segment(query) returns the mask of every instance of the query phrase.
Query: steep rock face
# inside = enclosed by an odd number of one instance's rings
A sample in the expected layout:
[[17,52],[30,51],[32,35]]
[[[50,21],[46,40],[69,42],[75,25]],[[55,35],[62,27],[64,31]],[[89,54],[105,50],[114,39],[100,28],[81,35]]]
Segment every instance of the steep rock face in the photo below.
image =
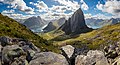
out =
[[36,17],[32,17],[27,19],[23,24],[33,31],[33,32],[37,32],[41,30],[39,29],[44,26],[46,23],[47,25],[47,21],[43,20],[40,16]]
[[65,23],[65,24],[62,25],[61,28],[65,33],[69,35],[70,34],[78,34],[90,31],[91,29],[87,27],[86,23],[85,25],[84,15],[81,9],[79,8],[72,16],[72,17],[68,19]]
[[51,21],[43,30],[45,32],[49,32],[56,29],[56,25],[55,27]]

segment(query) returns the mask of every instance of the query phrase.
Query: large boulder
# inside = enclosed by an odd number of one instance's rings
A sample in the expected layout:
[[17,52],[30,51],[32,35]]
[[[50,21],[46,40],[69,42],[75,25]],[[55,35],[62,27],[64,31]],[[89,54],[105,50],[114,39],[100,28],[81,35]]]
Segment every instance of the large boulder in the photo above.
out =
[[17,38],[2,37],[0,37],[0,45],[1,43],[0,48],[0,60],[3,62],[0,64],[7,65],[5,64],[11,65],[9,64],[14,65],[27,65],[28,63],[29,62],[30,62],[35,54],[40,52],[40,49],[39,49],[32,43],[26,40]]
[[66,45],[66,46],[61,47],[61,50],[66,54],[68,58],[72,57],[72,56],[74,52],[75,48],[70,45]]
[[[12,63],[12,60],[13,62],[15,58],[18,57],[26,55],[26,54],[22,48],[17,45],[13,45],[9,46],[5,46],[2,51],[2,62],[5,62],[2,64],[7,64]],[[26,58],[26,57],[25,56],[25,58]]]
[[68,65],[68,63],[64,56],[62,55],[51,52],[40,52],[42,53],[38,53],[32,58],[34,59],[30,61],[29,65]]
[[109,64],[106,57],[105,57],[103,52],[101,51],[96,50],[94,51],[95,50],[90,50],[85,57],[85,55],[80,55],[76,57],[75,65],[109,65]]
[[68,35],[70,34],[73,35],[87,32],[93,30],[89,28],[88,28],[86,24],[84,19],[84,15],[81,9],[79,8],[72,16],[72,17],[67,20],[66,21],[60,28]]
[[61,47],[62,54],[67,60],[69,64],[69,65],[73,65],[74,64],[76,55],[75,54],[75,48],[74,47],[70,45],[66,45],[66,46]]
[[4,46],[12,44],[11,39],[8,37],[2,36],[4,37],[0,37],[0,41],[2,46]]

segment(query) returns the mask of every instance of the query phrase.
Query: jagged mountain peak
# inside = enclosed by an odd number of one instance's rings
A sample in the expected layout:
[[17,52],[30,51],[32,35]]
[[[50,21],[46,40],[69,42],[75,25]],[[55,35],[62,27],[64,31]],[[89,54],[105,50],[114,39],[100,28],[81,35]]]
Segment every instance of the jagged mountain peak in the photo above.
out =
[[89,31],[87,30],[91,30],[92,29],[88,28],[85,22],[84,15],[81,9],[80,8],[67,20],[66,21],[60,28],[65,32],[65,34],[69,35],[70,33],[71,35],[83,33]]

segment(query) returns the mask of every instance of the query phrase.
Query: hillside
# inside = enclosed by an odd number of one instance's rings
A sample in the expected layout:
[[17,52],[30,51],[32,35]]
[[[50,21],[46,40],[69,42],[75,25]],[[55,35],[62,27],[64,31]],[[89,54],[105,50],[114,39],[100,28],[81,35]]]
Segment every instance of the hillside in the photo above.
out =
[[6,16],[3,16],[1,13],[0,16],[0,36],[8,36],[14,38],[20,38],[31,41],[32,42],[38,47],[41,48],[42,51],[47,50],[49,49],[50,51],[51,49],[54,50],[54,49],[51,48],[54,48],[53,45],[50,44],[46,41],[48,40],[45,40],[36,34],[35,34],[30,30],[26,27],[12,19]]
[[111,44],[120,43],[120,23],[117,24],[105,26],[99,29],[94,30],[90,32],[81,34],[80,35],[72,36],[72,37],[68,35],[64,35],[64,33],[59,32],[61,31],[57,32],[53,32],[55,33],[51,32],[47,33],[42,36],[42,37],[46,39],[48,38],[48,40],[53,41],[53,45],[58,46],[62,46],[70,44],[76,47],[81,47],[81,45],[85,45],[86,46],[90,49],[101,49],[105,46]]

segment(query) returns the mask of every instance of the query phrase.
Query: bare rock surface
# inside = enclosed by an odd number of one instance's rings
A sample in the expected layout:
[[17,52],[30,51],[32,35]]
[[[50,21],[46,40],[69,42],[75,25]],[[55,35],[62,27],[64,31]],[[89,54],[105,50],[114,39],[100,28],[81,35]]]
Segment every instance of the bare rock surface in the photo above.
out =
[[62,55],[51,52],[40,52],[42,53],[38,53],[34,56],[32,61],[30,61],[29,65],[68,65],[68,63],[64,56]]
[[75,65],[109,65],[109,64],[106,57],[105,57],[103,52],[102,51],[94,50],[96,51],[90,50],[85,57],[85,55],[80,55],[76,57]]

